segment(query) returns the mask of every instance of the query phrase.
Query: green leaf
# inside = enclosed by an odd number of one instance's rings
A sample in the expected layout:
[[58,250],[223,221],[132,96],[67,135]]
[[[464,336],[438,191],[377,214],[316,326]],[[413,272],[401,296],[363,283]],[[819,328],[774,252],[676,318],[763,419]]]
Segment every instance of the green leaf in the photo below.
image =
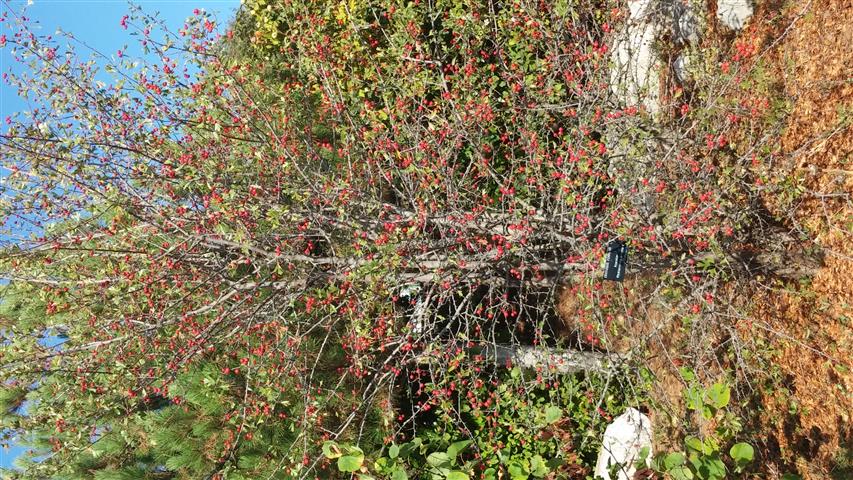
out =
[[364,453],[362,449],[357,446],[347,445],[344,448],[348,455],[359,457],[363,459],[364,455]]
[[687,448],[689,453],[693,453],[702,454],[705,452],[705,446],[703,442],[699,438],[690,436],[685,439],[685,444]]
[[686,461],[684,454],[680,452],[675,452],[669,454],[664,458],[663,463],[665,470],[670,470],[676,467],[684,465]]
[[360,469],[362,465],[363,461],[363,456],[344,455],[338,458],[337,465],[339,471],[346,472],[354,472]]
[[512,480],[524,480],[529,477],[529,473],[527,468],[520,462],[516,460],[511,460],[507,466],[507,470]]
[[392,475],[392,480],[408,480],[408,476],[406,472],[403,470],[396,470]]
[[707,391],[707,397],[710,402],[709,402],[714,408],[719,409],[723,408],[728,405],[730,398],[730,390],[729,386],[723,383],[716,383]]
[[726,468],[724,464],[717,453],[713,453],[693,460],[692,461],[700,477],[710,480],[726,478]]
[[732,458],[739,467],[752,461],[754,457],[754,448],[748,443],[741,442],[732,446],[729,452]]
[[545,410],[545,419],[546,423],[550,424],[555,422],[559,420],[562,416],[563,412],[559,407],[553,405],[549,405]]
[[389,448],[389,458],[394,459],[398,457],[400,452],[400,448],[397,444],[392,444]]
[[447,467],[451,465],[451,461],[447,453],[443,452],[434,452],[427,456],[427,463],[432,466],[439,468],[442,467]]
[[674,468],[667,471],[667,472],[673,480],[692,480],[694,477],[693,472],[686,466],[679,466]]
[[375,471],[379,472],[383,472],[387,470],[392,461],[386,457],[379,457],[374,463],[374,467]]
[[473,441],[469,440],[464,440],[462,441],[455,442],[448,447],[447,452],[448,457],[452,460],[455,460],[456,456],[469,445]]
[[446,480],[469,480],[470,477],[466,474],[460,471],[450,471],[446,476]]
[[336,442],[332,441],[327,441],[323,443],[322,449],[323,453],[327,458],[332,459],[339,458],[342,454]]
[[534,477],[541,478],[548,474],[550,470],[547,465],[543,458],[539,455],[535,455],[530,458],[530,472]]
[[701,388],[695,386],[691,386],[686,392],[686,405],[688,409],[693,410],[697,410],[703,407],[703,397]]
[[425,446],[421,438],[415,436],[411,441],[406,443],[401,446],[401,453],[403,456],[407,456],[416,451],[420,451],[421,454],[425,453]]
[[649,446],[645,446],[641,448],[638,456],[635,460],[635,465],[637,469],[645,468],[649,460],[650,448]]

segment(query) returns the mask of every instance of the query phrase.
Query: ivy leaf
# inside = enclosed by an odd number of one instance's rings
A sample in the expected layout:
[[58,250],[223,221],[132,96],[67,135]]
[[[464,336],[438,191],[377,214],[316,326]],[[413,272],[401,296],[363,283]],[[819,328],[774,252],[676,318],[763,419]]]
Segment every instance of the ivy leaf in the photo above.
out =
[[394,459],[398,457],[400,452],[400,448],[397,444],[392,444],[389,448],[389,458]]

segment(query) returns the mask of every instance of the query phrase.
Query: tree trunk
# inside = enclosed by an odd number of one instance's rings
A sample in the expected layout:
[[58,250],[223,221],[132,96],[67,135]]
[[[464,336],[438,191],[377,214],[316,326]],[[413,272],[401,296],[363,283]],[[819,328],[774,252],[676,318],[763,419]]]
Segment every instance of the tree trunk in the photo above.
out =
[[497,364],[504,365],[512,365],[527,369],[540,369],[560,374],[568,374],[580,372],[588,372],[605,373],[611,370],[620,363],[622,359],[615,355],[602,353],[560,349],[549,347],[493,345],[484,349],[483,354],[494,359]]

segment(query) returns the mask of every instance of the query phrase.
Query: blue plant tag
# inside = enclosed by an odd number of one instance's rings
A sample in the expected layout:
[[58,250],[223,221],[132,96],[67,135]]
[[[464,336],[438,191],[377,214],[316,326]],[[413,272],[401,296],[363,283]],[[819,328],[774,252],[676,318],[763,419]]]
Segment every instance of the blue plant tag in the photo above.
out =
[[626,244],[619,240],[614,240],[607,244],[607,252],[604,270],[604,279],[614,281],[623,281],[627,262],[627,256],[628,248]]

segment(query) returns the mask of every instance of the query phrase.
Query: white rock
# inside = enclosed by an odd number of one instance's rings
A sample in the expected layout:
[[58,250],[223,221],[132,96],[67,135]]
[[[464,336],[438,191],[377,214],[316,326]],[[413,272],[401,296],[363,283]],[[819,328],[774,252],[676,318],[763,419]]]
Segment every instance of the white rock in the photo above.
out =
[[650,114],[656,114],[660,109],[660,60],[653,47],[658,30],[656,23],[640,23],[629,24],[616,40],[611,59],[612,63],[610,72],[611,90],[622,102],[628,105],[643,105]]
[[752,2],[751,0],[718,0],[717,5],[717,10],[716,15],[718,20],[732,30],[740,30],[754,13]]
[[[633,408],[628,408],[625,413],[616,418],[605,430],[594,473],[595,477],[600,477],[605,480],[632,480],[636,471],[635,463],[640,459],[640,453],[645,448],[649,448],[645,463],[649,466],[652,455],[652,428],[650,418]],[[615,478],[611,476],[609,471],[612,466],[620,466]]]
[[653,12],[653,8],[655,3],[654,0],[628,0],[629,14],[629,18],[633,20],[647,20]]
[[690,61],[690,57],[683,53],[682,53],[673,61],[672,70],[674,75],[679,84],[684,84],[691,79],[691,75],[689,71]]
[[411,316],[411,333],[416,336],[419,336],[425,332],[427,326],[425,320],[428,320],[430,316],[429,305],[427,299],[420,298],[417,301]]
[[692,0],[674,0],[671,7],[672,17],[672,35],[674,40],[679,43],[693,45],[697,45],[701,37],[703,26],[701,19],[701,6],[699,6]]

